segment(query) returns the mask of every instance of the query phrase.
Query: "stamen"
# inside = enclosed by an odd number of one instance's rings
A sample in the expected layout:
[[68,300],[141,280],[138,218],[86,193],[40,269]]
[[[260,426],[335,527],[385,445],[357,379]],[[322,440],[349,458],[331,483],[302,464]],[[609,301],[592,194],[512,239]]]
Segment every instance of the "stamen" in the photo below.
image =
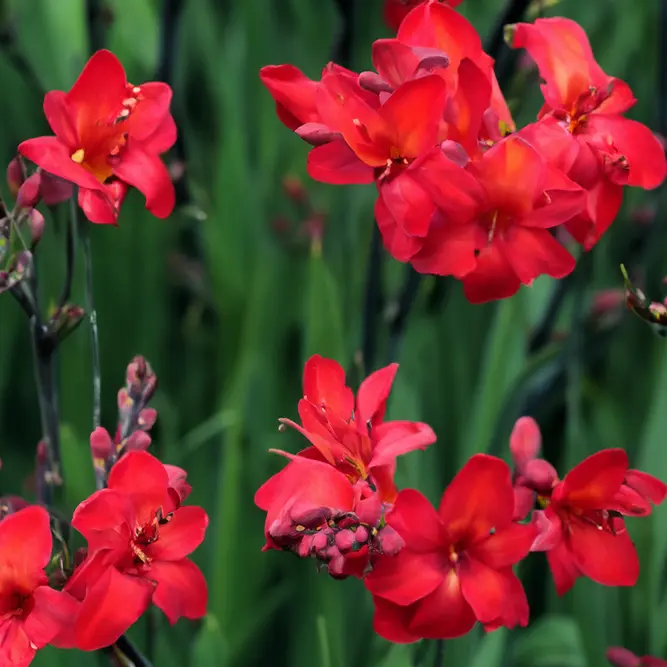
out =
[[82,164],[84,161],[85,157],[85,153],[83,149],[77,149],[71,156],[72,161],[73,161],[78,164]]

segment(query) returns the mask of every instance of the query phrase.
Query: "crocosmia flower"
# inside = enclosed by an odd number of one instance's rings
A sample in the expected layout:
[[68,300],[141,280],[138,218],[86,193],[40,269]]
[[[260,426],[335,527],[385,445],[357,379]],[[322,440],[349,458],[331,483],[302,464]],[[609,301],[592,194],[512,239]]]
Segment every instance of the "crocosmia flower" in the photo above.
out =
[[176,128],[169,110],[172,92],[168,84],[153,82],[137,86],[128,82],[122,64],[110,51],[102,50],[94,54],[69,92],[51,91],[44,98],[44,112],[55,136],[32,138],[20,144],[19,153],[46,171],[79,186],[79,204],[90,221],[103,224],[116,224],[119,207],[129,186],[137,188],[146,197],[146,206],[156,217],[165,218],[172,212],[175,201],[174,188],[168,171],[159,156],[170,148],[176,140]]
[[466,634],[479,621],[489,630],[504,626],[527,625],[529,611],[524,589],[511,568],[527,555],[535,535],[535,527],[513,523],[514,498],[509,467],[501,459],[481,454],[471,458],[444,492],[437,512],[418,491],[408,489],[400,492],[388,521],[406,543],[397,556],[380,559],[365,580],[375,602],[374,629],[389,641],[406,643],[423,638],[453,638]]
[[[393,30],[398,30],[403,19],[417,6],[432,1],[430,0],[385,0],[383,13],[386,24]],[[457,7],[463,0],[433,0],[434,2],[438,1],[451,7]]]
[[6,517],[0,523],[0,664],[4,667],[25,667],[31,663],[36,651],[52,642],[66,624],[77,614],[78,602],[68,594],[52,589],[44,570],[51,560],[52,542],[49,514],[46,510],[37,506],[30,506]]
[[384,421],[387,401],[399,364],[392,364],[373,373],[361,383],[355,400],[352,390],[346,386],[344,369],[335,361],[315,355],[306,362],[303,378],[304,397],[299,401],[298,410],[302,425],[285,418],[280,421],[298,430],[314,446],[303,451],[299,455],[321,460],[333,465],[352,481],[368,481],[380,494],[382,500],[390,502],[397,496],[393,480],[397,456],[419,449],[424,449],[435,441],[435,434],[427,424],[408,421]]
[[[207,584],[199,568],[187,557],[202,542],[208,522],[207,514],[200,507],[180,506],[181,493],[173,488],[175,469],[167,470],[163,464],[147,452],[135,451],[124,455],[113,467],[108,479],[108,488],[98,491],[77,507],[71,523],[88,541],[88,554],[66,585],[65,590],[82,601],[73,634],[73,645],[83,650],[94,650],[111,644],[135,622],[147,608],[151,601],[163,611],[172,624],[180,617],[196,619],[206,614]],[[187,494],[181,479],[178,486]]]

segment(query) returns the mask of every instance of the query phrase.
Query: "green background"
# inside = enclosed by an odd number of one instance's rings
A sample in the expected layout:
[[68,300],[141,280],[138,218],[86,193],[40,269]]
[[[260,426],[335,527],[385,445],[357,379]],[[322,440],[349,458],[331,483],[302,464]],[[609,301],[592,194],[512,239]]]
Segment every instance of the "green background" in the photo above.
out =
[[[182,620],[171,630],[161,613],[149,614],[129,635],[159,666],[258,665],[301,667],[402,667],[434,664],[435,645],[393,647],[373,634],[371,600],[357,580],[338,582],[316,572],[315,565],[278,552],[261,553],[263,516],[253,503],[254,490],[283,463],[266,451],[273,446],[295,452],[303,445],[296,433],[278,433],[278,417],[295,417],[304,359],[314,352],[337,358],[359,380],[353,361],[360,346],[366,265],[372,230],[373,186],[336,187],[312,182],[305,174],[306,145],[278,122],[271,99],[258,80],[261,65],[291,62],[315,78],[329,59],[339,24],[333,0],[186,0],[179,24],[179,41],[169,47],[175,62],[173,110],[186,146],[190,201],[164,222],[150,217],[135,191],[128,196],[117,228],[92,226],[96,301],[100,330],[104,426],[115,431],[115,394],[123,384],[125,367],[134,354],[145,354],[160,378],[153,454],[187,469],[194,489],[189,502],[203,505],[211,515],[207,541],[194,555],[209,580],[209,614],[200,624]],[[637,207],[660,207],[660,193],[631,192],[615,225],[574,273],[552,339],[535,355],[526,346],[558,283],[545,278],[500,304],[470,306],[455,280],[423,280],[398,358],[387,359],[386,333],[404,281],[405,267],[386,257],[383,263],[384,308],[379,323],[380,345],[376,366],[394,360],[401,364],[390,402],[390,418],[427,420],[438,434],[437,445],[399,461],[399,484],[418,488],[435,501],[463,462],[474,452],[490,451],[506,458],[513,420],[526,411],[539,419],[548,455],[561,472],[599,448],[625,447],[633,465],[667,479],[667,346],[636,318],[620,308],[611,323],[590,317],[591,301],[598,289],[622,286],[619,264],[625,262],[633,276],[644,274],[654,299],[660,296],[662,274],[667,272],[663,215],[644,228],[635,221]],[[629,524],[643,563],[639,585],[630,591],[604,588],[582,579],[566,597],[557,600],[542,555],[532,555],[521,568],[532,610],[532,625],[526,630],[474,633],[446,644],[445,664],[454,667],[598,667],[608,645],[624,645],[641,654],[665,655],[667,620],[663,573],[667,543],[667,507]],[[44,90],[69,88],[89,55],[88,28],[83,0],[0,0],[1,162],[7,164],[21,139],[50,133],[40,108]],[[547,12],[571,17],[585,25],[602,68],[630,83],[639,102],[629,115],[658,128],[658,0],[564,0]],[[40,432],[27,323],[10,294],[0,295],[0,491],[31,496],[29,477]],[[95,487],[87,443],[92,407],[88,333],[84,324],[63,346],[59,366],[65,476],[64,508],[68,513]],[[155,79],[161,36],[161,3],[144,0],[107,0],[106,44],[123,62],[132,83]],[[65,205],[47,218],[47,229],[38,251],[43,302],[57,297],[63,278]],[[280,184],[287,173],[301,176],[315,208],[327,215],[322,256],[310,252],[307,237],[298,231],[307,214],[286,197]],[[371,41],[391,35],[381,21],[381,0],[357,0],[353,68],[369,70]],[[523,72],[507,92],[518,122],[531,122],[541,103],[537,83]],[[497,0],[466,0],[460,9],[487,36],[503,4]],[[34,665],[94,665],[96,656],[46,649]],[[81,305],[83,269],[78,257],[73,300]],[[16,69],[20,60],[34,72],[34,82]]]

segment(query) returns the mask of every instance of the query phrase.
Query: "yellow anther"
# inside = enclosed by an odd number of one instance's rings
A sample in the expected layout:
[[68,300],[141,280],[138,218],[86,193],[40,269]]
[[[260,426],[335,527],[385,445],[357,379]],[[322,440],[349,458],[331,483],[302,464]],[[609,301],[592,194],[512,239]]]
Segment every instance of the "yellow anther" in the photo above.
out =
[[77,149],[71,156],[72,161],[76,162],[74,163],[82,164],[85,158],[85,153],[83,149]]

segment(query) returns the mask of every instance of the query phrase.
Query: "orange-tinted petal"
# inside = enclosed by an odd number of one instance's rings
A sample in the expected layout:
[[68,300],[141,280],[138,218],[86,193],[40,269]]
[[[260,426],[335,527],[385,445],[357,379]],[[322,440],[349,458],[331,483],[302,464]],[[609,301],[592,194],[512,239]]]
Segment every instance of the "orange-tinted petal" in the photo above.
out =
[[[473,455],[454,478],[443,494],[438,512],[450,538],[453,543],[463,538],[471,539],[480,538],[489,535],[492,529],[499,530],[506,528],[511,524],[513,512],[514,498],[509,466],[499,458],[483,454]],[[488,489],[494,489],[494,502],[488,502]]]
[[554,500],[567,502],[571,506],[583,509],[604,509],[612,503],[614,496],[618,491],[625,478],[628,468],[628,460],[627,453],[621,449],[606,449],[597,452],[584,460],[569,472],[554,492]]
[[373,468],[393,463],[398,456],[417,450],[423,450],[436,441],[436,436],[431,427],[424,423],[408,421],[390,421],[382,424],[374,429],[374,444],[372,457],[368,468]]
[[313,148],[308,154],[307,161],[307,168],[309,176],[319,182],[342,185],[351,184],[362,184],[371,183],[376,179],[373,168],[361,160],[349,146],[343,140],[336,140]]
[[320,117],[317,111],[315,97],[318,83],[308,78],[295,66],[287,64],[272,66],[262,67],[259,74],[261,81],[271,94],[277,106],[283,108],[283,113],[279,114],[282,122],[293,130],[307,122],[320,122]]

